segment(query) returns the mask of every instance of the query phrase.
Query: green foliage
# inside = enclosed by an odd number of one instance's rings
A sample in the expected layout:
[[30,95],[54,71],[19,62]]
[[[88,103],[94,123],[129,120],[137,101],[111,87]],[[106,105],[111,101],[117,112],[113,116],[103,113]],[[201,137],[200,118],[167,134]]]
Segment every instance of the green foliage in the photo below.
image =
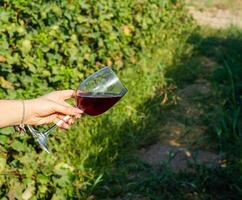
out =
[[[194,26],[190,18],[186,16],[182,3],[170,0],[150,0],[140,1],[122,0],[114,1],[108,0],[94,1],[44,1],[2,0],[0,10],[0,98],[27,98],[42,94],[54,89],[73,88],[87,75],[104,65],[112,65],[129,90],[128,95],[114,108],[100,117],[95,118],[85,117],[64,135],[61,130],[51,135],[50,140],[52,155],[42,151],[32,137],[25,134],[14,133],[13,129],[0,129],[0,136],[0,197],[23,199],[87,199],[103,179],[103,175],[112,165],[122,153],[138,145],[152,140],[156,133],[160,107],[160,97],[153,99],[157,87],[164,84],[163,69],[165,65],[170,64],[181,54],[183,48],[178,47],[177,43],[183,47],[190,33]],[[148,128],[151,133],[146,133]],[[152,117],[155,113],[157,118]]]
[[125,68],[128,63],[132,63],[135,67],[139,60],[139,52],[151,47],[158,42],[162,42],[161,37],[166,40],[171,40],[169,34],[164,30],[169,29],[174,29],[175,34],[181,34],[182,30],[175,27],[176,20],[186,20],[184,14],[177,14],[173,20],[174,11],[179,11],[181,7],[173,5],[170,0],[158,1],[153,1],[149,0],[143,1],[113,1],[109,0],[95,1],[14,1],[5,0],[1,1],[0,14],[0,55],[6,60],[1,64],[0,73],[1,82],[2,89],[1,96],[7,95],[11,97],[23,95],[26,97],[33,97],[53,88],[65,88],[76,87],[76,83],[80,82],[84,76],[91,73],[101,66],[106,65],[112,65],[118,70]]
[[210,168],[200,165],[194,165],[190,166],[192,170],[178,173],[173,172],[169,166],[162,165],[161,167],[156,170],[150,166],[135,159],[135,157],[129,157],[121,162],[117,162],[117,166],[111,170],[111,173],[106,175],[104,181],[100,185],[95,192],[99,200],[111,200],[119,196],[120,199],[138,199],[161,200],[177,200],[175,199],[184,200],[188,200],[193,199],[198,200],[219,199],[223,200],[230,199],[240,199],[242,194],[240,187],[242,183],[242,179],[240,175],[241,171],[240,167],[237,165],[231,166],[227,168]]

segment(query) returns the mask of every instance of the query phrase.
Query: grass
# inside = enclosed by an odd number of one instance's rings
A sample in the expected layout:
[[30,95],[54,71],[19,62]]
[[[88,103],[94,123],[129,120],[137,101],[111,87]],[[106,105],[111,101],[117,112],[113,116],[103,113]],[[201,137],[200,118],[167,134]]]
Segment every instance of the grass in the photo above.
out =
[[[211,149],[224,154],[224,160],[220,166],[210,168],[202,165],[195,165],[191,166],[192,171],[174,173],[169,166],[169,162],[157,170],[139,160],[133,153],[127,152],[119,158],[110,169],[104,173],[103,179],[92,194],[94,199],[130,199],[134,200],[139,199],[151,200],[174,199],[242,199],[241,160],[241,129],[242,122],[241,117],[241,85],[242,61],[241,52],[242,32],[236,29],[232,29],[221,31],[215,31],[209,28],[205,28],[194,33],[189,39],[189,43],[192,47],[193,51],[186,51],[181,58],[176,60],[174,67],[168,67],[165,74],[165,80],[175,85],[179,88],[184,88],[199,79],[204,79],[208,81],[212,84],[212,92],[209,99],[203,96],[199,96],[199,102],[205,107],[210,104],[207,108],[204,119],[209,128],[208,132],[209,136],[205,141],[207,146]],[[143,119],[149,123],[151,119],[156,119],[153,124],[159,123],[159,120],[165,120],[172,106],[165,109],[163,116],[155,113],[150,110],[151,115]],[[155,95],[152,99],[148,99],[142,107],[146,105],[158,105],[154,102],[160,102],[162,98]],[[141,132],[139,128],[135,129],[135,133],[147,133],[147,135],[154,130],[149,125],[144,127]],[[137,141],[143,141],[145,134],[141,134]],[[150,143],[145,143],[142,146],[144,147]],[[204,59],[210,63],[204,63]],[[140,123],[135,126],[140,127]]]
[[233,171],[239,168],[234,167],[218,169],[210,169],[203,166],[193,166],[193,172],[186,172],[174,173],[170,170],[169,166],[154,170],[154,169],[131,158],[126,162],[118,163],[120,166],[114,169],[111,174],[106,174],[104,180],[94,192],[95,196],[99,199],[150,199],[154,200],[171,199],[179,199],[183,200],[192,199],[241,199],[241,192],[240,188],[242,181],[240,177],[238,177],[240,173]]

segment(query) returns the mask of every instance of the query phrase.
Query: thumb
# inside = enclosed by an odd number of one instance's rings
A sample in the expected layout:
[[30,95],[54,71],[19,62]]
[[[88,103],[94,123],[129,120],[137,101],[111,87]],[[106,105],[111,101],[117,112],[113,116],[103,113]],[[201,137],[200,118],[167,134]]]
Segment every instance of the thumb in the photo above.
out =
[[64,115],[75,115],[83,113],[83,111],[77,108],[70,106],[68,106],[65,104],[66,105],[60,104],[55,103],[55,106],[53,107],[54,111],[60,113]]

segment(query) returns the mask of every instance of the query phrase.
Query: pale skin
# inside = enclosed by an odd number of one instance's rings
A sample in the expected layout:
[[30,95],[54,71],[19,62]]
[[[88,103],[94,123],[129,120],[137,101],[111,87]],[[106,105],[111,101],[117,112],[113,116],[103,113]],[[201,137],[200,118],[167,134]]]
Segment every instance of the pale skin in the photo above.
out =
[[70,125],[74,123],[74,118],[80,118],[81,114],[83,111],[68,104],[65,100],[75,97],[75,90],[63,90],[59,91],[55,91],[40,97],[36,98],[37,99],[24,100],[25,110],[24,119],[23,116],[23,100],[0,100],[0,128],[17,125],[21,124],[23,118],[23,124],[34,125],[40,125],[45,124],[56,123],[63,119],[67,115],[72,116],[69,119],[57,124],[61,128],[68,129]]

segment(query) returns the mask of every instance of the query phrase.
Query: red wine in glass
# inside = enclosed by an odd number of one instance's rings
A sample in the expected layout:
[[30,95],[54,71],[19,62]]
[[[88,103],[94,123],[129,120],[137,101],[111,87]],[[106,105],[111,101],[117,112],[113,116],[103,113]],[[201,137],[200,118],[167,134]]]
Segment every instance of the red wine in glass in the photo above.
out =
[[[83,81],[82,81],[77,89],[76,99],[76,103],[77,107],[84,111],[87,114],[93,116],[99,115],[105,112],[121,99],[128,91],[126,87],[122,84],[116,74],[112,71],[111,67],[107,66],[97,71],[89,76]],[[66,116],[56,124],[51,127],[45,131],[39,131],[27,124],[28,129],[37,140],[40,145],[43,149],[49,153],[49,151],[47,143],[47,139],[51,131],[57,127],[58,123],[62,123],[66,120],[70,118],[70,116]]]
[[122,95],[120,95],[109,93],[88,93],[78,92],[76,98],[77,107],[82,110],[87,114],[92,116],[96,116],[101,114],[108,110],[110,108],[117,102],[121,99]]

